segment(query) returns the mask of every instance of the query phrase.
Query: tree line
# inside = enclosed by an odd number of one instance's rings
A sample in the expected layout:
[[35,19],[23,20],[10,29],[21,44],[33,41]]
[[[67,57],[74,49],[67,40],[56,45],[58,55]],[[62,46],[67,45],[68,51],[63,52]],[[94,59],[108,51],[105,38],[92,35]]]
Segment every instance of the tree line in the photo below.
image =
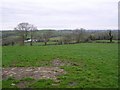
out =
[[[55,42],[60,45],[65,44],[72,44],[84,42],[84,43],[87,42],[91,42],[97,40],[109,40],[110,43],[112,43],[114,38],[114,40],[118,40],[119,39],[117,34],[119,33],[117,32],[113,32],[112,30],[102,31],[94,31],[88,32],[90,31],[86,30],[83,28],[72,30],[60,30],[56,31],[52,30],[47,30],[43,31],[40,33],[38,32],[40,32],[37,28],[37,27],[31,24],[27,23],[19,23],[14,29],[14,31],[11,31],[15,33],[8,33],[4,34],[4,32],[2,38],[3,38],[2,43],[3,46],[12,45],[14,45],[16,43],[22,46],[24,46],[27,41],[29,40],[29,43],[32,47],[34,41],[35,42],[44,42],[44,45],[48,45],[46,44],[50,41],[50,38],[56,38],[56,37],[60,39],[51,40],[53,42]],[[12,37],[13,38],[10,38],[8,37]],[[14,39],[13,37],[11,36],[14,36]]]

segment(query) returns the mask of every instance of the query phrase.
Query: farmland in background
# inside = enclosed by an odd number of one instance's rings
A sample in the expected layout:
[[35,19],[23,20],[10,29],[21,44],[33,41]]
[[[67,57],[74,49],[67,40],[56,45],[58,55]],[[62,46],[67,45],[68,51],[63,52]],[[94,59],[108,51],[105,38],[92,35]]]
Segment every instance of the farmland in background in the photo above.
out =
[[[33,41],[34,39],[32,46],[30,46],[30,32],[28,32],[28,34],[26,38],[25,39],[25,45],[21,46],[20,45],[20,34],[19,32],[14,30],[15,31],[2,31],[2,64],[3,69],[4,73],[5,74],[3,78],[2,83],[3,88],[21,88],[19,87],[28,88],[114,88],[112,87],[117,88],[118,86],[118,48],[119,42],[118,31],[116,30],[112,30],[113,39],[110,43],[109,36],[109,30],[85,30],[81,32],[78,31],[80,30],[38,30],[34,31],[33,36]],[[56,73],[55,80],[50,78],[49,76],[45,77],[45,75],[41,76],[46,78],[42,79],[38,78],[36,79],[32,78],[33,73],[29,76],[21,79],[17,79],[10,74],[11,75],[7,77],[9,78],[5,78],[8,73],[18,74],[14,72],[11,71],[15,69],[15,68],[19,69],[28,68],[32,68],[36,68],[34,69],[41,67],[45,69],[43,74],[46,73],[51,74]],[[46,69],[50,69],[51,68],[55,68],[56,71],[53,72],[52,70],[45,71]],[[64,70],[64,74],[59,75],[59,70]],[[9,71],[4,71],[7,70]],[[34,71],[37,72],[39,71]]]

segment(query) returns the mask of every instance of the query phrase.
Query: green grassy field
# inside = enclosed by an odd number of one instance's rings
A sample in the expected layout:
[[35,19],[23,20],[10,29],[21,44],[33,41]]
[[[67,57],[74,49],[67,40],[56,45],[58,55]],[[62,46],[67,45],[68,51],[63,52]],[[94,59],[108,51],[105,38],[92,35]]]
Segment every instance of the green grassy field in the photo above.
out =
[[[64,62],[70,62],[78,65],[62,66],[59,67],[63,69],[67,72],[65,75],[58,76],[58,78],[60,82],[58,82],[58,85],[54,86],[52,84],[56,83],[52,80],[39,80],[33,83],[29,83],[28,87],[44,88],[46,87],[53,88],[63,88],[67,87],[72,88],[105,88],[118,87],[118,44],[116,43],[111,43],[113,44],[107,43],[82,43],[81,44],[67,45],[61,45],[41,46],[6,46],[2,48],[2,62],[3,67],[33,67],[48,66],[52,66],[50,62],[57,58],[58,58]],[[13,82],[16,82],[14,83],[20,82],[13,79],[9,79],[7,80],[3,80],[3,86],[4,88],[9,87],[17,87],[15,86],[11,86],[9,85]]]

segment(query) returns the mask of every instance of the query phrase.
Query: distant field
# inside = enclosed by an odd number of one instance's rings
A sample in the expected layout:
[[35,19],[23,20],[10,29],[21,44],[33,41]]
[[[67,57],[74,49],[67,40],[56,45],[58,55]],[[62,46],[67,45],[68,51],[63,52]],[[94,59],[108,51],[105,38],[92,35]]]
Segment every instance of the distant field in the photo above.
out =
[[[85,87],[94,88],[118,87],[118,44],[116,43],[110,43],[106,44],[102,43],[80,43],[82,44],[66,45],[61,45],[41,46],[4,46],[2,49],[2,57],[3,67],[33,67],[48,66],[52,66],[51,62],[56,59],[58,59],[62,61],[63,62],[68,62],[73,64],[61,66],[59,67],[63,69],[67,72],[65,75],[58,76],[59,81],[57,85],[52,85],[56,83],[52,80],[40,80],[36,81],[33,83],[29,83],[28,87],[34,87],[41,88],[49,87],[60,88],[64,87],[63,88],[67,87],[74,88],[78,87],[79,88],[87,88]],[[7,80],[3,80],[3,87],[17,87],[15,86],[11,86],[10,84],[14,82],[15,83],[21,82],[19,80],[9,79]],[[30,80],[32,79],[28,79],[26,80]]]

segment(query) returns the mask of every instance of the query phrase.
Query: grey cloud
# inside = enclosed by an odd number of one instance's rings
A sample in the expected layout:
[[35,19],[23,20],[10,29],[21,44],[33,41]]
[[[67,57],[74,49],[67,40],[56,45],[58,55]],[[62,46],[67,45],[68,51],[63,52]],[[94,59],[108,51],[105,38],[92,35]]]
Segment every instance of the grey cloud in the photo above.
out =
[[[43,1],[34,1],[34,2],[30,0],[26,2],[21,0],[21,1],[18,0],[19,2],[12,0],[15,2],[11,2],[9,1],[4,3],[0,8],[2,8],[3,28],[4,29],[12,29],[20,22],[28,21],[26,22],[32,23],[38,26],[38,28],[57,28],[55,29],[64,28],[80,28],[82,27],[90,29],[91,28],[95,29],[96,28],[100,29],[111,28],[117,28],[117,18],[118,20],[117,13],[117,2],[112,0],[103,0],[105,1],[98,0],[98,2],[91,0],[93,2],[79,2],[82,0],[66,0],[62,1],[58,0],[58,2],[53,0],[50,1],[46,0],[42,2]],[[89,0],[85,0],[87,1]]]

